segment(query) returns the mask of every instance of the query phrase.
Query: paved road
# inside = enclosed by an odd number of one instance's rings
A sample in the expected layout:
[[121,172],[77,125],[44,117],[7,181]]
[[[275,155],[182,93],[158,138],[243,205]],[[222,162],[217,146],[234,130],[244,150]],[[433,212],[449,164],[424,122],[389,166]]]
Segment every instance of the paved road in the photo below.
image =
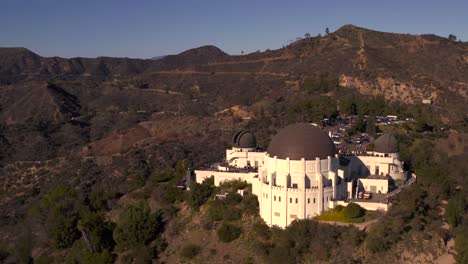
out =
[[395,190],[394,190],[387,195],[388,197],[389,198],[399,193],[404,189],[411,186],[412,184],[416,182],[416,175],[414,174],[412,174],[409,180],[402,186]]

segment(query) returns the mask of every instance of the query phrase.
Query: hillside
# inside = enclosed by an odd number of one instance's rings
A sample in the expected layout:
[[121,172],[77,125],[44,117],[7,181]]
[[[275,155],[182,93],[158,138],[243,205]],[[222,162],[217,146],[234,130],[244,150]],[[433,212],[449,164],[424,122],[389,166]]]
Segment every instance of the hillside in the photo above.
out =
[[[254,260],[267,262],[287,256],[273,255],[274,248],[297,242],[306,253],[287,249],[289,256],[297,256],[297,262],[314,262],[303,257],[316,258],[317,263],[373,263],[392,262],[411,263],[412,258],[429,262],[448,252],[445,245],[459,232],[463,234],[462,223],[440,228],[446,222],[441,211],[448,202],[462,208],[457,215],[459,223],[466,222],[464,190],[468,187],[466,178],[468,90],[468,43],[456,42],[433,35],[413,35],[382,32],[346,25],[328,35],[301,39],[283,48],[237,56],[230,55],[215,46],[204,46],[155,59],[110,58],[75,58],[43,57],[23,48],[0,48],[0,255],[0,262],[6,259],[15,264],[25,254],[29,257],[49,256],[56,260],[81,254],[84,250],[79,238],[86,235],[77,223],[85,218],[81,209],[88,208],[114,227],[123,208],[135,201],[150,203],[152,212],[162,209],[166,228],[161,237],[142,247],[168,261],[181,262],[179,252],[186,242],[201,243],[191,236],[201,239],[216,239],[216,229],[223,223],[218,220],[208,226],[203,221],[212,203],[208,203],[192,209],[189,193],[180,192],[174,186],[187,167],[198,167],[221,159],[234,131],[246,128],[255,132],[259,145],[264,148],[278,129],[295,122],[321,122],[323,118],[334,119],[339,113],[359,116],[396,115],[415,119],[414,124],[383,128],[397,133],[405,164],[422,175],[415,191],[396,198],[395,207],[382,224],[369,234],[351,231],[344,240],[350,242],[341,253],[327,246],[302,241],[290,231],[265,230],[255,224],[259,217],[245,213],[238,222],[247,232],[232,244],[207,243],[218,252],[202,250],[197,261],[247,261],[245,256],[255,256]],[[58,247],[51,236],[50,225],[64,219],[42,208],[49,196],[60,202],[55,209],[70,211],[70,222],[59,222],[74,232],[71,240]],[[313,237],[323,230],[332,235],[322,238],[329,243],[337,243],[342,229],[318,225],[314,230],[305,229]],[[118,249],[113,242],[105,247],[117,258],[144,256],[147,252]],[[430,252],[418,255],[417,247],[430,247]],[[237,206],[257,206],[251,202],[242,200]],[[325,253],[317,255],[309,253],[313,248]],[[422,105],[422,99],[432,99],[432,104]],[[400,257],[401,248],[413,248]],[[34,236],[34,244],[27,244],[28,236]],[[164,240],[170,243],[165,251]],[[300,224],[294,228],[306,228]]]

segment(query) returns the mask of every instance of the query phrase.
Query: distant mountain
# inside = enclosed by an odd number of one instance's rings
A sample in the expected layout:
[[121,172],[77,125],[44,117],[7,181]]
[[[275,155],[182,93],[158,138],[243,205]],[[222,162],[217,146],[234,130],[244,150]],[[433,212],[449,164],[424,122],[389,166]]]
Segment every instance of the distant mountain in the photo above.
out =
[[[107,81],[138,80],[137,86],[146,87],[155,87],[161,90],[169,89],[181,94],[202,94],[216,97],[219,102],[209,102],[214,111],[217,107],[226,106],[252,104],[257,100],[273,93],[282,93],[287,90],[300,87],[305,79],[325,76],[339,80],[340,86],[356,88],[363,94],[382,95],[388,100],[409,103],[419,103],[424,99],[430,99],[442,108],[463,106],[468,97],[468,43],[455,42],[435,35],[412,35],[380,32],[350,25],[345,25],[333,33],[322,37],[304,38],[280,49],[253,53],[241,56],[231,56],[214,46],[204,46],[188,50],[178,54],[165,56],[157,60],[103,57],[93,58],[76,58],[42,57],[24,48],[0,48],[0,84],[11,84],[13,90],[25,88],[15,84],[27,80],[30,87],[34,81],[45,82],[50,80],[59,81]],[[104,90],[98,90],[84,86],[67,90],[68,83],[64,89],[78,97],[86,96],[79,101],[94,102],[91,106],[100,112],[107,107],[124,108],[146,105],[151,111],[168,103],[159,96],[140,95],[135,93],[127,94],[122,90],[115,90],[115,86]],[[112,97],[118,101],[119,105],[112,105]],[[3,109],[9,109],[8,103],[3,103]],[[205,111],[212,111],[205,105]],[[31,93],[39,90],[30,89]],[[151,97],[152,102],[145,102]]]
[[155,60],[158,60],[163,58],[169,55],[164,55],[162,56],[156,56],[149,59]]

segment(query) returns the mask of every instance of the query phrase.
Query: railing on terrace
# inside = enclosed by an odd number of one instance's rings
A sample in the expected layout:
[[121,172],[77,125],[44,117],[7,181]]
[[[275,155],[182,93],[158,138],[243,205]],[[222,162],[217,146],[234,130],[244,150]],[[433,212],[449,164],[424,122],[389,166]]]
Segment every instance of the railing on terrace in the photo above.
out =
[[[252,167],[247,167],[241,168],[230,166],[225,166],[221,164],[215,164],[217,165],[203,166],[200,167],[196,170],[201,170],[218,172],[222,172],[241,173],[249,173],[251,172],[258,173],[258,168]],[[222,170],[218,169],[218,165],[219,165],[226,168],[226,170]]]

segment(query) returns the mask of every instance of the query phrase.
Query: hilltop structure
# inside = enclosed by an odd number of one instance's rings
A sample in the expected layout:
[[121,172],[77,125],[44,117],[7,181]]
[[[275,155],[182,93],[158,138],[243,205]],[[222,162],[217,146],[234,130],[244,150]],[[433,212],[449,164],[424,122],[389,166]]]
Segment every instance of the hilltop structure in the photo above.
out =
[[[346,205],[351,201],[359,204],[367,210],[388,210],[388,203],[385,197],[394,179],[405,179],[405,174],[402,168],[402,164],[398,159],[398,143],[393,136],[385,134],[375,141],[375,151],[359,155],[353,154],[339,155],[331,138],[316,125],[305,123],[291,125],[279,131],[272,139],[266,152],[257,149],[255,136],[252,132],[243,130],[235,133],[232,139],[232,148],[226,150],[226,159],[224,163],[214,165],[208,169],[200,170],[195,170],[196,181],[200,183],[207,178],[214,177],[215,186],[224,181],[237,179],[246,181],[252,185],[252,192],[258,197],[261,216],[269,226],[287,227],[294,220],[314,217],[339,205]],[[368,199],[361,199],[365,192]]]

